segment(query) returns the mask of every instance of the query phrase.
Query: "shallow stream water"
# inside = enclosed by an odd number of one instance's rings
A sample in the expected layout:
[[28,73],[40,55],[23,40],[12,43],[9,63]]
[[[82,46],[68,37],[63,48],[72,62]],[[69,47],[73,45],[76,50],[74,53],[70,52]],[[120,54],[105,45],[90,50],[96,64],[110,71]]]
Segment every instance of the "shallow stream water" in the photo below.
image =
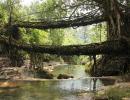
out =
[[[84,72],[85,68],[84,66],[76,65],[65,65],[63,66],[59,66],[54,69],[53,73],[55,77],[55,79],[53,80],[46,80],[28,81],[12,81],[12,83],[10,83],[16,85],[16,87],[12,88],[0,88],[0,100],[91,100],[92,98],[89,94],[88,92],[86,96],[80,94],[93,90],[93,82],[91,78],[85,78],[90,76]],[[56,78],[58,75],[59,74],[68,74],[74,76],[74,79],[61,80],[57,80]],[[97,89],[102,86],[102,82],[99,80],[97,80],[96,85]],[[2,81],[3,83],[6,81]]]

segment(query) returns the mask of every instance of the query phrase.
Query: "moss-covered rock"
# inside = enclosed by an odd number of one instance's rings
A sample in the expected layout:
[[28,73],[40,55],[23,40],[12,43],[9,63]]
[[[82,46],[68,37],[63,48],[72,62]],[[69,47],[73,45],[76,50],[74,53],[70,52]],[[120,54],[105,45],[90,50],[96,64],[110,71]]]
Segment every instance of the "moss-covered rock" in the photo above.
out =
[[36,77],[39,78],[49,79],[53,79],[54,75],[45,70],[40,70],[36,71]]
[[75,77],[65,74],[59,74],[57,78],[58,79],[66,79],[73,78]]

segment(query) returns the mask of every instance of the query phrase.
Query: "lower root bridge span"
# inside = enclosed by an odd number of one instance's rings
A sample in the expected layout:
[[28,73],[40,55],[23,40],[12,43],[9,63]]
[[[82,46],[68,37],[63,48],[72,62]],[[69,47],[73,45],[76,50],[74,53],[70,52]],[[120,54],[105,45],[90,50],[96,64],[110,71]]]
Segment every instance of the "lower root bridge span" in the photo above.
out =
[[107,54],[116,55],[125,54],[129,54],[129,46],[127,41],[123,39],[110,41],[106,41],[101,43],[95,43],[84,45],[75,45],[61,46],[57,46],[41,45],[33,45],[17,43],[18,42],[14,41],[9,42],[8,39],[3,39],[5,38],[1,39],[0,38],[0,43],[6,45],[7,45],[7,49],[9,47],[15,48],[19,50],[23,50],[29,52],[47,53],[50,54],[67,55],[90,55]]

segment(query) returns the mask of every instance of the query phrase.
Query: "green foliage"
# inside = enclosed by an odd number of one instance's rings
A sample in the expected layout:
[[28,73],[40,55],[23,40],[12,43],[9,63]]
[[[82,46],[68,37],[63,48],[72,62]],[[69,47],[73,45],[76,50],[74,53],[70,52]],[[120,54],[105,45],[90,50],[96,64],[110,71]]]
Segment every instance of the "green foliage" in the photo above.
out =
[[66,62],[71,63],[69,64],[81,65],[85,65],[87,63],[88,59],[88,57],[86,56],[79,56],[73,55],[75,56],[62,56],[63,60]]
[[60,29],[56,29],[58,30],[50,30],[50,34],[49,37],[51,41],[51,44],[54,45],[62,45],[63,44],[64,34],[64,30]]
[[107,97],[108,95],[109,100],[122,100],[123,97],[130,97],[130,89],[128,88],[121,88],[118,87],[114,88],[110,88],[106,93]]
[[[65,29],[52,29],[44,31],[45,30],[32,29],[28,29],[20,28],[19,31],[22,37],[19,41],[20,41],[23,43],[39,45],[69,45],[86,44],[94,42],[100,42],[106,40],[106,26],[103,22],[102,24],[85,27],[83,27],[75,29],[71,28]],[[45,23],[47,22],[45,21],[51,21],[57,19],[61,19],[66,16],[68,15],[67,10],[62,8],[65,8],[60,6],[63,5],[64,1],[62,0],[48,0],[44,1],[41,3],[36,2],[32,3],[32,5],[28,7],[22,7],[20,4],[20,0],[4,0],[5,2],[1,2],[0,0],[0,29],[3,29],[3,25],[4,27],[5,23],[8,23],[9,15],[10,11],[10,7],[13,7],[12,15],[13,23],[14,23],[21,20],[22,21],[41,21]],[[78,64],[86,63],[88,59],[87,57],[83,56],[72,56],[70,58],[73,63]],[[56,55],[51,58],[48,56],[43,55],[39,54],[42,58],[44,56],[48,59],[57,59],[62,60],[61,56],[59,59]],[[11,4],[6,2],[10,2],[11,2],[14,1],[13,5],[9,5]],[[71,12],[68,13],[72,13],[72,10]]]
[[43,0],[43,3],[41,0],[40,4],[38,1],[34,1],[31,6],[27,7],[26,8],[27,11],[24,12],[26,16],[22,18],[24,18],[24,20],[30,21],[34,20],[33,21],[36,19],[39,21],[45,22],[47,21],[51,21],[57,19],[59,19],[65,16],[66,14],[67,16],[67,14],[66,10],[61,8],[62,0]]
[[81,64],[85,65],[87,63],[88,59],[88,57],[86,56],[72,56],[72,61],[74,64],[83,65]]
[[72,64],[79,64],[80,62],[79,61],[79,57],[77,56],[72,56],[71,60]]
[[60,18],[67,14],[67,12],[66,11],[61,9],[60,6],[57,6],[62,4],[62,0],[47,0],[40,5],[40,9],[39,10],[38,8],[39,12],[43,12],[39,14],[39,17],[42,18],[49,20],[51,20],[55,18]]
[[91,75],[92,68],[92,64],[91,63],[87,63],[86,62],[85,67],[86,65],[85,72],[90,74]]
[[80,40],[78,36],[76,36],[76,30],[75,30],[71,28],[67,28],[69,29],[65,29],[64,34],[63,45],[72,45],[81,44],[82,41]]
[[100,24],[94,25],[86,28],[88,29],[84,30],[87,32],[84,32],[84,35],[85,43],[96,43],[105,41],[107,37],[107,35],[106,37],[107,32],[106,28],[107,30],[106,25],[105,23],[102,23]]
[[42,45],[49,44],[49,33],[42,30],[34,29],[35,30],[31,29],[27,29],[21,28],[20,31],[21,35],[22,33],[22,37],[21,41],[24,43],[33,44]]
[[8,13],[6,9],[5,10],[5,5],[2,3],[0,3],[0,22],[1,24],[0,25],[4,25],[2,24],[7,23],[8,19],[7,21],[8,17]]
[[40,44],[38,45],[47,44],[49,43],[48,38],[48,34],[50,34],[46,32],[41,30],[36,30],[36,29],[32,31],[31,30],[31,34],[30,43],[35,44]]

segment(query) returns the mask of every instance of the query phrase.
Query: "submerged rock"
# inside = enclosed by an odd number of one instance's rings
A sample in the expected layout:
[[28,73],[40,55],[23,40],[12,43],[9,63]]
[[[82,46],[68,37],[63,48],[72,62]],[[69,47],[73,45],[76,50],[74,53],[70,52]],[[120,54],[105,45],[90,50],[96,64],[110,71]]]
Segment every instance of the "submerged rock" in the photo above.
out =
[[69,75],[63,74],[59,74],[57,78],[58,79],[65,79],[74,78],[74,77]]
[[36,77],[38,78],[49,79],[53,79],[54,75],[45,70],[38,70],[36,73]]

